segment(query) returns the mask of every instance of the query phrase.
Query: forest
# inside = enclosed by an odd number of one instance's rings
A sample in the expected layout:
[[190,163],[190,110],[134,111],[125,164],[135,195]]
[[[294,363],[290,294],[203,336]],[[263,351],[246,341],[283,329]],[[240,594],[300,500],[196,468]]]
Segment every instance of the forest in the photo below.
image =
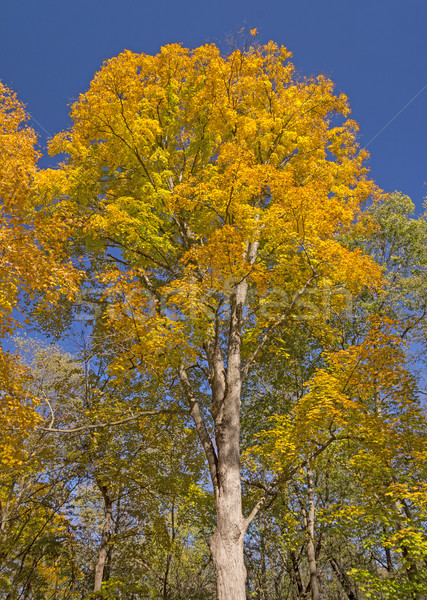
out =
[[56,164],[48,169],[37,166],[41,154],[24,105],[12,90],[0,83],[0,397],[0,600],[210,600],[422,600],[427,598],[427,490],[426,401],[427,219],[401,191],[381,190],[368,176],[369,153],[359,146],[357,123],[351,119],[348,100],[325,75],[303,77],[296,73],[289,50],[272,42],[260,46],[254,42],[223,55],[214,43],[190,50],[178,44],[165,45],[156,56],[126,51],[104,63],[87,90],[71,107],[72,127],[50,139],[49,152]]

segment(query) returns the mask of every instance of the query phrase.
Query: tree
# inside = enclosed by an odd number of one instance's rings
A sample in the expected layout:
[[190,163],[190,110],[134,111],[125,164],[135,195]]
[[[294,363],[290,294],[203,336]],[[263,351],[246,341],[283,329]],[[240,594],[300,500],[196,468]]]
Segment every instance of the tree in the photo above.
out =
[[[17,325],[12,312],[17,303],[20,283],[27,284],[34,271],[31,260],[32,245],[27,249],[26,242],[28,238],[21,219],[28,200],[29,185],[34,174],[38,154],[35,149],[36,137],[33,130],[23,126],[27,116],[22,105],[11,91],[0,82],[0,249],[1,253],[0,272],[1,293],[0,298],[0,337],[10,334]],[[14,452],[22,439],[19,431],[34,427],[35,413],[25,406],[29,400],[22,391],[22,382],[26,374],[18,369],[12,355],[0,349],[0,387],[2,396],[1,413],[2,442],[0,452],[1,461],[8,464],[20,456]]]
[[[61,261],[61,253],[58,247],[43,245],[44,231],[37,228],[37,219],[29,216],[31,206],[30,189],[36,173],[36,164],[40,154],[35,148],[36,136],[33,130],[25,125],[28,118],[23,105],[12,91],[0,82],[0,295],[0,341],[21,327],[23,300],[32,298],[37,292],[49,290],[48,297],[53,299],[60,293],[70,293],[74,287],[72,265]],[[0,448],[0,460],[7,465],[22,459],[19,449],[24,435],[33,429],[37,420],[37,414],[34,410],[36,399],[26,391],[29,372],[17,364],[16,357],[0,348],[0,390],[2,398],[0,413],[2,440]]]
[[[350,599],[371,595],[383,598],[424,597],[425,527],[422,523],[425,514],[424,495],[425,470],[424,461],[426,422],[422,415],[421,388],[423,381],[418,372],[420,345],[414,345],[422,329],[425,306],[426,218],[411,219],[414,207],[409,198],[395,192],[369,210],[376,224],[369,235],[363,234],[357,242],[382,266],[386,284],[381,289],[352,298],[352,311],[342,310],[333,293],[326,302],[333,334],[316,339],[316,323],[312,318],[281,330],[280,344],[270,345],[268,362],[257,367],[263,371],[255,378],[263,384],[262,397],[253,386],[253,399],[244,415],[246,457],[249,489],[267,488],[278,470],[280,486],[271,487],[268,513],[263,518],[265,539],[274,538],[273,547],[268,548],[269,573],[276,573],[281,581],[286,580],[286,565],[293,581],[295,598],[311,595],[309,573],[302,559],[307,549],[301,542],[301,531],[306,529],[304,512],[309,513],[310,497],[304,510],[299,495],[295,498],[295,487],[307,486],[304,475],[294,470],[315,451],[318,443],[326,444],[332,434],[346,438],[331,445],[311,463],[315,473],[316,555],[321,583],[321,593],[329,599],[342,597],[333,586],[334,581]],[[334,406],[334,382],[344,367],[340,362],[349,352],[354,356],[344,375],[342,391],[350,393],[351,403]],[[270,577],[262,594],[274,598],[277,590]],[[267,451],[273,443],[281,457],[281,464]],[[251,531],[251,552],[261,554],[262,544],[256,545]],[[263,442],[250,451],[253,438],[261,434]],[[371,328],[374,315],[379,331],[374,336]],[[257,567],[252,567],[251,584],[257,575]],[[355,411],[354,401],[365,403]],[[279,511],[284,503],[286,507],[284,518]],[[359,391],[352,386],[358,377]],[[296,336],[299,341],[298,347],[293,346]],[[363,421],[365,434],[359,430]],[[313,380],[317,389],[313,397]],[[323,422],[323,433],[317,429]]]
[[[50,151],[67,153],[70,158],[57,169],[38,173],[38,219],[44,215],[55,248],[64,240],[65,248],[81,258],[82,267],[102,309],[96,328],[103,328],[116,355],[109,367],[119,383],[137,371],[142,382],[169,382],[169,393],[155,399],[158,408],[185,405],[206,455],[216,507],[216,528],[209,542],[216,573],[218,600],[245,598],[244,534],[263,502],[261,498],[245,518],[242,511],[240,455],[240,409],[251,373],[265,345],[276,336],[279,326],[319,303],[314,292],[330,286],[340,289],[341,298],[379,283],[380,270],[373,261],[341,240],[352,231],[367,199],[378,194],[374,184],[366,179],[365,151],[358,152],[355,122],[345,119],[349,112],[346,96],[334,96],[332,83],[324,77],[296,80],[288,51],[272,43],[235,51],[225,58],[213,44],[190,51],[178,45],[166,46],[155,56],[126,52],[106,62],[86,93],[72,106],[73,129],[54,138]],[[317,328],[328,327],[321,314]],[[61,223],[60,231],[49,223]]]
[[[72,355],[53,344],[43,344],[29,338],[14,338],[21,357],[32,371],[30,384],[34,395],[45,400],[38,408],[45,423],[24,442],[27,459],[21,466],[3,470],[0,479],[0,581],[7,592],[19,594],[28,588],[35,597],[50,597],[63,582],[64,598],[87,597],[93,591],[96,597],[118,594],[125,598],[134,598],[133,594],[170,599],[191,594],[200,598],[211,598],[212,580],[207,547],[201,538],[201,528],[211,526],[211,505],[205,503],[203,459],[193,449],[195,432],[182,426],[182,415],[166,412],[153,423],[148,416],[125,420],[120,427],[96,427],[100,419],[105,420],[119,407],[132,413],[133,395],[142,392],[142,385],[135,380],[134,387],[116,387],[104,370],[104,357],[90,355],[85,339],[74,340],[81,350],[80,355]],[[95,422],[93,427],[79,427],[87,419]]]
[[[299,566],[295,569],[302,584],[300,598],[309,591],[312,598],[319,597],[311,582],[320,563],[322,570],[336,575],[341,586],[349,598],[358,598],[352,579],[368,594],[379,593],[381,598],[423,598],[426,590],[423,569],[425,558],[425,457],[426,421],[420,406],[416,376],[410,372],[401,335],[407,325],[376,318],[371,320],[371,329],[361,343],[324,353],[325,363],[306,384],[306,393],[294,405],[293,409],[271,419],[257,435],[263,441],[251,451],[256,462],[265,457],[261,464],[274,473],[285,498],[295,495],[301,508],[301,521],[307,533],[306,546],[310,578],[301,576]],[[300,544],[296,535],[287,545],[292,550]],[[333,597],[325,581],[323,577],[323,595]],[[299,487],[306,485],[307,507]],[[259,478],[257,484],[266,487],[268,483]],[[317,517],[316,529],[314,525],[314,513]]]

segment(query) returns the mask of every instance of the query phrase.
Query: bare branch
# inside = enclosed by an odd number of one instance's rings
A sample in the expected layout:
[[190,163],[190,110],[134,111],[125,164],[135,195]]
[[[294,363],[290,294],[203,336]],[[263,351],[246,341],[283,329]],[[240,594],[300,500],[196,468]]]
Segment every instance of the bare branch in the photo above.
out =
[[49,400],[45,394],[44,395],[44,399],[48,405],[51,415],[51,420],[49,424],[49,429],[51,429],[54,423],[55,419],[54,410],[53,412],[52,406]]
[[202,444],[207,458],[213,486],[216,494],[217,492],[218,485],[217,478],[217,465],[218,461],[215,449],[209,434],[207,430],[205,422],[198,403],[194,396],[188,376],[185,368],[182,364],[179,368],[179,374],[190,408],[190,413],[194,421],[199,438]]
[[120,420],[82,426],[73,428],[63,429],[52,428],[51,426],[47,427],[38,427],[37,431],[68,434],[113,426],[138,420],[139,418],[147,416],[157,416],[163,414],[188,414],[189,411],[177,409],[162,409],[160,410],[151,410],[143,411],[131,416]]

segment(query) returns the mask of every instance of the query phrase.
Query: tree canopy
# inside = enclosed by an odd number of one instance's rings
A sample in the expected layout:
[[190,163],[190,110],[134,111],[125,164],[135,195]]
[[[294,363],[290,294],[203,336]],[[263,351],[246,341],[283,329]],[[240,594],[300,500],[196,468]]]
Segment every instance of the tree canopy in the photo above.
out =
[[[53,541],[65,527],[74,549],[71,563],[56,553],[61,580],[47,577],[45,586],[68,586],[64,599],[89,597],[90,580],[95,597],[146,598],[206,598],[216,593],[218,600],[293,598],[421,598],[426,584],[419,570],[427,555],[423,522],[425,511],[425,419],[419,402],[419,377],[404,342],[423,338],[426,220],[410,220],[403,196],[385,196],[367,176],[366,152],[357,145],[357,124],[349,118],[348,102],[327,77],[297,78],[288,49],[271,43],[222,54],[213,43],[191,51],[179,45],[166,46],[155,56],[125,52],[106,62],[71,109],[72,127],[51,140],[50,153],[67,155],[58,168],[35,171],[34,133],[17,125],[25,118],[22,107],[7,90],[3,99],[4,113],[15,115],[10,130],[22,140],[24,169],[13,168],[22,180],[3,189],[5,227],[28,237],[28,255],[5,254],[15,273],[13,302],[18,303],[18,290],[28,297],[31,318],[60,339],[74,322],[81,353],[71,361],[58,356],[62,376],[54,385],[22,383],[26,396],[46,399],[36,414],[46,422],[27,441],[32,472],[42,475],[43,459],[64,468],[63,503],[75,503],[68,518],[55,508],[48,521]],[[30,532],[19,569],[20,550],[6,517],[10,543],[5,598],[36,598],[34,572],[23,560],[34,552]],[[4,478],[5,497],[17,495],[16,514],[25,509],[27,479],[22,471]],[[88,559],[79,543],[97,530],[99,549]],[[388,560],[384,571],[365,555],[368,546]],[[46,441],[46,454],[35,460],[34,435]],[[60,451],[51,440],[56,435],[73,436]],[[42,511],[26,529],[45,528]],[[133,575],[127,582],[118,557],[128,562]],[[51,476],[47,490],[57,499],[57,480]],[[70,377],[79,382],[68,397],[65,393]],[[32,362],[33,377],[40,378],[40,362]],[[141,565],[153,570],[152,578],[140,574]],[[367,531],[362,541],[356,540],[356,528]],[[93,581],[83,573],[91,560]],[[40,489],[36,474],[30,489]],[[43,359],[52,373],[52,358]],[[88,501],[96,506],[89,516]]]

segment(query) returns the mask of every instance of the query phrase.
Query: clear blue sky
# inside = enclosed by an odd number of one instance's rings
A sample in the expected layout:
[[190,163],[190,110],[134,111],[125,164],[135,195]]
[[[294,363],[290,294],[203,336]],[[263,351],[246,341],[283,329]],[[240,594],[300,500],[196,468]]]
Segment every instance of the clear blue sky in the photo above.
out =
[[[360,145],[367,145],[372,157],[369,162],[372,177],[387,191],[400,190],[410,195],[420,211],[427,188],[427,0],[323,0],[270,0],[220,0],[216,2],[191,0],[149,2],[145,0],[10,0],[2,6],[0,25],[0,80],[17,92],[34,118],[33,125],[40,134],[40,141],[44,146],[48,133],[52,135],[68,126],[68,104],[87,88],[94,73],[104,61],[126,48],[136,52],[156,53],[163,44],[181,42],[190,49],[206,42],[217,42],[225,51],[227,38],[245,25],[258,28],[261,43],[272,39],[294,51],[294,62],[300,74],[326,73],[336,84],[336,88],[349,96],[354,118],[360,123]],[[374,139],[384,126],[394,118],[392,122]]]

